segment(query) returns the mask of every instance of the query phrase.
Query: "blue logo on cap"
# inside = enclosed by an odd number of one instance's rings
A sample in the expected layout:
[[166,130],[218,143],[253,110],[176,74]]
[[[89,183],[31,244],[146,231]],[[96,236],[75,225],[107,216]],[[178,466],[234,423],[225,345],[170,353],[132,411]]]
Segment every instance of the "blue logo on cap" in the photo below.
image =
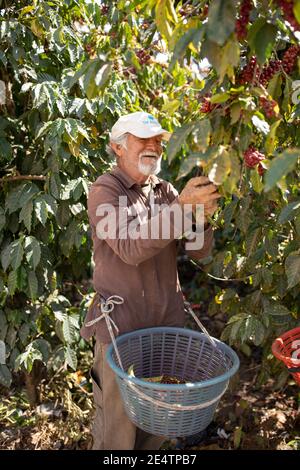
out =
[[148,114],[147,117],[147,119],[141,122],[144,124],[152,124],[157,122],[155,118],[152,115]]

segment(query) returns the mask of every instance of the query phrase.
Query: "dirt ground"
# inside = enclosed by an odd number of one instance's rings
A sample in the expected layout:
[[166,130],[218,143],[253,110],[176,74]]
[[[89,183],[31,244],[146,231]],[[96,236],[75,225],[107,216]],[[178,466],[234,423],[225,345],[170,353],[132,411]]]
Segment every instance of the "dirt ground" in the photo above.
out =
[[[223,449],[300,450],[300,388],[293,382],[292,377],[281,387],[276,386],[274,380],[270,379],[263,385],[258,385],[257,380],[261,367],[261,360],[257,351],[250,358],[239,352],[241,362],[239,371],[231,381],[229,388],[221,400],[213,421],[204,432],[193,438],[166,441],[161,449],[219,450]],[[11,390],[0,388],[0,449],[64,450],[73,449],[90,449],[92,444],[90,429],[93,413],[92,388],[88,372],[89,366],[92,362],[92,350],[84,354],[77,372],[59,371],[53,376],[43,381],[40,390],[40,406],[30,408],[22,381],[16,380]],[[213,319],[198,311],[200,318],[213,336],[219,337],[224,327],[224,319],[218,318]]]
[[[291,381],[280,390],[274,390],[274,384],[272,380],[260,387],[256,387],[256,378],[260,367],[255,360],[240,356],[241,360],[240,370],[231,383],[230,388],[222,398],[214,419],[206,431],[195,439],[170,440],[164,443],[162,449],[208,449],[212,450],[227,449],[300,449],[300,389]],[[30,409],[24,391],[14,390],[2,394],[2,402],[0,408],[0,449],[89,449],[91,445],[90,426],[93,414],[92,399],[90,384],[78,385],[79,380],[84,384],[85,377],[79,374],[74,381],[74,374],[70,377],[58,377],[50,383],[51,394],[45,386],[45,401],[36,408]],[[48,400],[53,395],[53,401]]]

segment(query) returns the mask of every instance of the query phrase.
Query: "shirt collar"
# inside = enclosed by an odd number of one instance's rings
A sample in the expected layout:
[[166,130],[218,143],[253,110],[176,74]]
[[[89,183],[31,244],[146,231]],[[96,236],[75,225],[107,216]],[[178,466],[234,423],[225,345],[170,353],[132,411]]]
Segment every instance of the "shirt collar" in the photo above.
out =
[[[131,177],[126,173],[125,173],[120,167],[116,166],[111,170],[110,174],[111,173],[119,178],[124,185],[128,188],[131,188],[134,184],[138,185],[138,183]],[[157,185],[161,184],[163,180],[159,178],[155,175],[151,175],[150,178],[151,184],[152,182],[152,187],[155,187]]]

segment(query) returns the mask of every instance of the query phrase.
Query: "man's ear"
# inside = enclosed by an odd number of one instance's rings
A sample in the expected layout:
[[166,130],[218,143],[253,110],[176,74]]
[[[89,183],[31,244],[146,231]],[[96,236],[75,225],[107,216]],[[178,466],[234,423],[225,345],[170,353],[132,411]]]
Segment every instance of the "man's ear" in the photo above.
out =
[[120,145],[121,144],[111,143],[111,147],[116,154],[117,156],[121,156],[122,150],[122,146]]

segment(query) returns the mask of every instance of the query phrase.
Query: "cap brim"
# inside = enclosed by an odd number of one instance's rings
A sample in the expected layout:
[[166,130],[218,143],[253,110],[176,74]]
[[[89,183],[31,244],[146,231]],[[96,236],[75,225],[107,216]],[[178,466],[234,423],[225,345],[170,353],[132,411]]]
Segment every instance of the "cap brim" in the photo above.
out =
[[136,136],[137,137],[144,138],[148,138],[156,136],[161,135],[163,140],[169,141],[171,137],[172,133],[162,129],[162,130],[157,132],[149,130],[148,132],[140,132],[135,130],[130,132],[132,134]]

